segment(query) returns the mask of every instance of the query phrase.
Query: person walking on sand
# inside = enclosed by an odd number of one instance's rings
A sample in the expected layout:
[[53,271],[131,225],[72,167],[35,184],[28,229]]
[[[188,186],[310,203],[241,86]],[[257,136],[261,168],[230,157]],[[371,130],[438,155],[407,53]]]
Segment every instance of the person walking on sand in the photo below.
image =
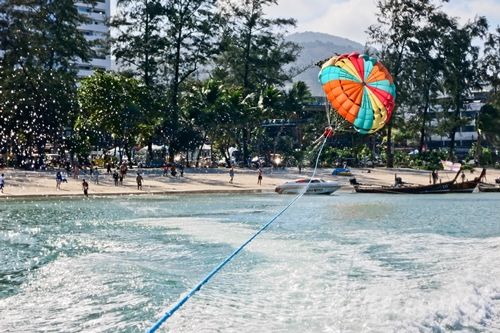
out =
[[62,182],[63,183],[68,183],[67,179],[67,175],[66,172],[61,172]]
[[88,192],[89,186],[88,181],[87,183],[85,179],[83,179],[82,183],[82,187],[84,195],[87,197],[88,197]]
[[62,175],[60,171],[59,170],[56,174],[56,190],[60,190],[61,189],[60,186],[62,182]]
[[113,173],[114,185],[117,186],[118,186],[119,176],[117,171],[115,170]]
[[138,190],[142,190],[142,184],[143,178],[140,173],[137,173],[136,181],[137,183],[137,188]]
[[95,184],[99,184],[99,172],[97,167],[95,167],[94,172],[94,180]]
[[119,184],[122,185],[123,185],[123,181],[124,175],[120,170],[119,177]]
[[437,170],[433,170],[432,173],[432,178],[433,184],[436,184],[438,180],[439,177],[438,174]]
[[259,168],[258,173],[258,180],[257,184],[260,185],[261,185],[262,179],[262,169]]
[[232,167],[229,172],[230,179],[229,182],[230,183],[232,184],[233,183],[234,173],[234,168]]
[[3,173],[2,173],[0,177],[0,192],[3,193],[4,193],[4,191],[5,177]]

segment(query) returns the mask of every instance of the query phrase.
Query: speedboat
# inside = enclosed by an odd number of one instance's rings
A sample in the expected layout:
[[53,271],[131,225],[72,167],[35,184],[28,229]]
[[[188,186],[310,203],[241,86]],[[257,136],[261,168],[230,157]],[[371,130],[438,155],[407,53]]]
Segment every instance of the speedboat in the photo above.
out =
[[306,194],[323,194],[328,195],[338,190],[341,186],[336,182],[330,181],[326,181],[322,179],[314,178],[312,180],[304,178],[291,181],[287,182],[276,187],[275,192],[282,194],[298,194],[305,190],[309,183],[309,187],[307,189]]

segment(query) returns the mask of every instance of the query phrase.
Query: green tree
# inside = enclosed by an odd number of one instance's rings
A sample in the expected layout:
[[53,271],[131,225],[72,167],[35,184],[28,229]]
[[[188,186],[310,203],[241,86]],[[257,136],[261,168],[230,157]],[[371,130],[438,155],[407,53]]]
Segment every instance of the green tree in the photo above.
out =
[[457,20],[452,20],[449,28],[445,33],[441,46],[444,59],[444,84],[445,92],[449,97],[449,104],[452,112],[445,112],[449,109],[445,109],[444,115],[446,116],[445,125],[449,130],[448,134],[450,138],[449,155],[449,160],[453,159],[455,144],[455,134],[460,127],[469,121],[461,117],[461,112],[464,108],[464,103],[467,96],[473,88],[480,88],[481,78],[479,64],[479,47],[473,45],[472,41],[476,38],[484,36],[488,27],[487,20],[483,17],[479,17],[460,28]]
[[219,32],[219,19],[216,10],[216,0],[168,0],[164,5],[166,19],[162,36],[162,42],[164,46],[162,57],[162,64],[163,78],[168,88],[167,94],[169,103],[166,109],[167,114],[164,134],[169,142],[169,157],[172,161],[175,154],[181,147],[178,132],[182,123],[180,117],[179,102],[182,91],[182,85],[195,73],[211,60],[215,54],[219,50],[216,37]]
[[402,98],[406,103],[405,108],[415,107],[416,112],[409,112],[410,116],[412,114],[417,115],[411,121],[407,121],[406,125],[416,124],[415,128],[419,133],[418,147],[420,155],[423,151],[425,146],[425,140],[428,133],[427,128],[430,121],[429,115],[432,105],[438,96],[438,94],[443,92],[442,81],[443,83],[442,74],[444,67],[444,61],[440,44],[443,38],[444,33],[451,22],[449,18],[444,12],[438,11],[432,11],[429,14],[426,24],[416,27],[415,37],[409,41],[409,47],[410,53],[402,75],[405,79],[402,82],[401,90],[404,97]]
[[[78,27],[82,23],[86,22],[86,18],[78,13],[73,1],[66,0],[52,1],[44,0],[40,1],[6,0],[0,3],[0,49],[4,51],[0,61],[0,111],[1,117],[0,139],[4,149],[9,150],[17,156],[16,160],[18,165],[25,159],[22,155],[31,157],[36,150],[39,156],[38,162],[43,163],[45,148],[48,142],[56,144],[61,141],[63,129],[70,124],[76,111],[76,69],[74,64],[77,59],[89,60],[92,53],[91,44],[87,42]],[[81,3],[91,3],[85,0]]]
[[484,56],[482,60],[482,66],[483,72],[487,82],[491,84],[492,88],[492,92],[495,96],[500,93],[500,26],[497,26],[494,32],[488,34],[485,40],[484,51]]
[[[165,29],[163,29],[166,18],[166,11],[161,1],[155,0],[121,0],[117,2],[117,13],[111,20],[110,24],[114,31],[115,37],[111,40],[113,47],[113,52],[118,61],[136,76],[141,78],[146,87],[154,91],[151,96],[157,98],[151,105],[158,105],[164,97],[163,86],[160,84],[162,79],[160,68],[163,63],[162,54],[164,47],[163,35]],[[160,139],[160,131],[163,124],[159,124],[154,128],[150,128],[151,131],[147,132],[147,136],[142,138],[141,142],[147,145],[148,149],[147,161],[153,158],[153,153],[152,145],[154,139]]]
[[[291,74],[286,71],[284,66],[292,62],[296,59],[299,49],[296,44],[285,41],[284,34],[287,28],[295,25],[295,20],[279,18],[273,19],[266,17],[264,8],[277,4],[277,0],[242,0],[240,1],[228,1],[225,14],[227,24],[223,42],[226,50],[217,59],[214,77],[242,88],[244,95],[257,94],[271,86],[282,86],[284,82],[291,78]],[[249,114],[243,126],[238,126],[241,134],[241,144],[244,162],[248,160],[249,154],[248,146],[250,138],[249,128],[255,128],[259,126],[259,115]],[[258,112],[258,108],[248,109]]]
[[484,137],[489,144],[493,147],[498,148],[500,147],[500,108],[494,106],[490,104],[485,104],[481,109],[477,121],[477,125],[479,134]]
[[203,146],[207,141],[209,134],[216,125],[214,118],[212,116],[212,110],[218,107],[219,97],[223,89],[223,86],[221,82],[213,80],[208,80],[204,82],[193,82],[190,88],[182,96],[180,103],[182,113],[182,117],[188,121],[193,129],[198,132],[201,138],[197,148],[198,154],[195,158],[195,163],[198,168],[201,155],[200,155]]
[[237,135],[234,129],[241,123],[249,106],[247,96],[243,95],[241,88],[230,86],[224,86],[221,81],[213,80],[209,80],[200,85],[193,85],[188,94],[186,94],[182,100],[183,109],[185,114],[184,119],[191,119],[192,127],[197,129],[203,138],[201,144],[208,142],[212,143],[212,149],[218,152],[221,156],[225,158],[228,165],[231,164],[229,153],[229,148],[236,145],[237,141]]
[[130,148],[137,143],[140,137],[146,136],[159,121],[158,115],[148,112],[152,109],[150,105],[150,90],[135,79],[116,74],[99,71],[82,80],[78,93],[78,100],[81,107],[81,111],[75,126],[77,132],[83,131],[89,133],[93,133],[93,142],[99,141],[99,136],[109,135],[113,138],[114,144],[124,148],[127,156],[131,161]]
[[117,36],[112,39],[113,49],[113,53],[118,61],[123,65],[128,66],[137,76],[141,77],[145,85],[149,87],[158,81],[160,73],[159,68],[161,61],[160,57],[163,49],[162,27],[165,19],[165,9],[160,1],[156,0],[119,0],[117,3],[117,12],[110,22],[110,26],[114,28]]
[[435,11],[436,7],[430,0],[377,0],[377,17],[378,23],[369,27],[367,32],[370,40],[367,44],[379,49],[381,60],[392,75],[398,92],[398,98],[396,106],[393,111],[393,115],[391,120],[387,126],[387,144],[386,148],[387,162],[387,167],[393,167],[392,132],[394,121],[397,117],[398,105],[405,104],[404,94],[399,95],[403,90],[399,88],[405,85],[401,82],[404,81],[403,72],[410,50],[410,42],[415,36],[417,30],[415,26],[415,22],[425,22],[431,13]]

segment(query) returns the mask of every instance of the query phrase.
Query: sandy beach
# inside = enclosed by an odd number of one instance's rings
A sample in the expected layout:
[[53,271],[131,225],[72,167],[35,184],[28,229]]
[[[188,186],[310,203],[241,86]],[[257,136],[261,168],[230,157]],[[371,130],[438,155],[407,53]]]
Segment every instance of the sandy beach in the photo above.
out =
[[[81,181],[85,178],[89,184],[89,196],[110,195],[120,195],[186,193],[204,193],[223,192],[227,193],[260,192],[272,192],[276,186],[286,181],[312,175],[312,169],[303,169],[301,175],[295,167],[284,170],[265,169],[262,185],[257,185],[257,171],[250,169],[235,169],[234,183],[229,183],[229,170],[224,168],[210,169],[201,169],[187,168],[183,177],[163,176],[160,169],[131,169],[120,186],[115,186],[112,175],[106,174],[104,170],[100,170],[99,183],[95,183],[89,176],[82,173],[77,179],[70,177],[67,183],[62,183],[60,191],[56,189],[55,171],[47,171],[39,172],[4,169],[0,172],[5,173],[5,184],[4,193],[0,194],[0,198],[19,197],[83,196]],[[337,180],[343,185],[342,191],[353,191],[348,179],[355,177],[359,183],[374,184],[392,184],[396,173],[404,182],[412,184],[430,184],[430,172],[421,170],[376,168],[370,169],[352,169],[353,176],[331,176],[332,168],[318,169],[316,176],[328,180]],[[500,176],[500,170],[488,169],[487,174],[487,181],[492,182]],[[439,171],[441,181],[451,180],[456,172],[446,171]],[[137,171],[143,175],[143,190],[137,190],[136,177]],[[472,173],[468,171],[465,172],[467,179],[472,179],[481,173],[479,168]]]

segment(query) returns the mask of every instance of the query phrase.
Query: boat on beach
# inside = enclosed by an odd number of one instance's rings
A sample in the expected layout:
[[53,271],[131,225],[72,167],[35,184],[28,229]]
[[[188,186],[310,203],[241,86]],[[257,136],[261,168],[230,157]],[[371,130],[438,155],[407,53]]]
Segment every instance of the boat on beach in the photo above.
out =
[[471,181],[456,182],[461,171],[459,171],[451,181],[450,181],[427,185],[423,185],[405,184],[403,181],[396,185],[391,186],[369,185],[365,185],[357,183],[352,185],[357,193],[376,193],[399,194],[430,194],[453,193],[472,193],[481,180],[485,176],[486,170],[483,169],[480,176]]
[[500,185],[498,184],[480,183],[478,185],[478,190],[481,192],[500,192]]
[[309,185],[305,194],[320,194],[329,195],[338,190],[342,186],[338,183],[333,181],[326,181],[322,179],[316,178],[311,179],[303,178],[292,181],[286,182],[280,185],[275,188],[275,192],[282,194],[298,194],[302,192]]

